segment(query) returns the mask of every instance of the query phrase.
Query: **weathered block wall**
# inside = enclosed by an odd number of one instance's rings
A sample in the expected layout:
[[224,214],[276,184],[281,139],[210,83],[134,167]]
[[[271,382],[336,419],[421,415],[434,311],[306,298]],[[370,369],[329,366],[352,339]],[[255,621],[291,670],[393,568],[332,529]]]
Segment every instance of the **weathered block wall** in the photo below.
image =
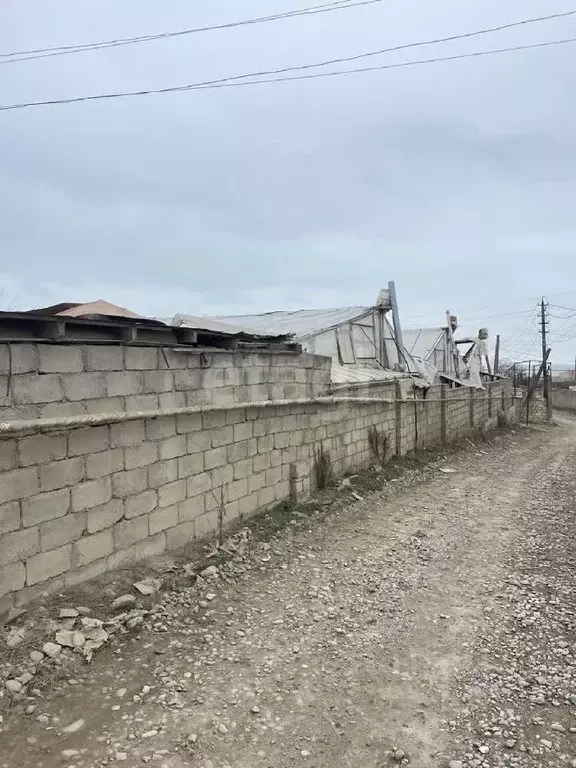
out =
[[131,411],[143,411],[193,405],[259,401],[273,399],[313,397],[325,391],[330,381],[330,358],[310,354],[263,352],[199,352],[195,350],[124,345],[28,344],[0,344],[0,421]]
[[564,389],[555,389],[551,391],[552,406],[555,408],[567,410],[576,410],[576,390]]
[[[424,402],[350,402],[271,405],[267,407],[206,408],[195,412],[44,433],[36,432],[0,440],[0,609],[26,602],[45,591],[58,590],[117,567],[177,547],[217,529],[220,504],[224,502],[225,524],[294,495],[306,495],[314,486],[314,457],[321,446],[329,452],[336,475],[374,463],[370,451],[369,430],[374,427],[385,437],[392,452],[402,453],[472,433],[474,426],[470,419],[472,401],[475,413],[488,408],[487,393],[476,393],[473,401],[454,390]],[[501,397],[500,383],[491,390],[498,405],[488,423],[495,424],[498,409],[511,404]]]

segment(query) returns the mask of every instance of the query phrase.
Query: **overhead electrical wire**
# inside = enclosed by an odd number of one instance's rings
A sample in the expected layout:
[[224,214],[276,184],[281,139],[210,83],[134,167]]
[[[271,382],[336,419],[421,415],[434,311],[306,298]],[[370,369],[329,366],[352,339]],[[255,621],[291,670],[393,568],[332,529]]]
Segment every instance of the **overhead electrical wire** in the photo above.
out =
[[[198,33],[256,24],[301,16],[312,15],[382,2],[382,0],[337,0],[330,3],[287,12],[217,25],[192,28],[163,33],[129,38],[122,38],[92,43],[36,49],[7,53],[0,53],[0,64],[8,64],[20,61],[110,48],[162,39],[168,39]],[[313,66],[323,66],[375,55],[421,46],[454,41],[502,31],[513,28],[576,15],[576,8],[569,11],[525,19],[462,34],[416,42],[362,54],[357,57],[349,57],[331,60]],[[255,73],[248,76],[256,76],[261,73]]]
[[0,53],[0,64],[7,64],[34,59],[73,54],[87,51],[104,49],[196,34],[258,24],[304,16],[309,16],[357,7],[371,5],[382,2],[384,0],[335,0],[332,2],[274,14],[218,24],[126,38],[120,38],[90,43],[50,47],[4,53]]
[[[325,66],[327,62],[285,68],[277,70],[269,70],[251,74],[244,74],[184,85],[134,91],[114,92],[84,96],[0,105],[0,111],[18,110],[31,107],[50,106],[111,99],[209,89],[246,86],[332,77],[376,71],[393,69],[487,56],[511,52],[562,45],[576,42],[576,38],[563,39],[502,48],[455,55],[359,68],[284,77],[285,76],[262,79],[245,79],[251,77],[269,75],[287,71],[302,70]],[[372,52],[332,61],[346,61],[376,55]]]

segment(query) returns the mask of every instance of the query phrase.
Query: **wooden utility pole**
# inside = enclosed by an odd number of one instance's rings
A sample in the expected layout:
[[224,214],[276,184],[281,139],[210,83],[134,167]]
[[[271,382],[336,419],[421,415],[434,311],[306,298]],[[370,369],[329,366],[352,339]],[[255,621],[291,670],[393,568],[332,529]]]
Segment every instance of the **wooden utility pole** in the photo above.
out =
[[497,335],[495,343],[494,366],[494,374],[499,374],[499,367],[500,345],[500,335]]
[[547,358],[548,358],[547,351],[547,327],[548,323],[547,316],[547,305],[544,298],[542,298],[541,305],[541,318],[540,322],[541,326],[542,352],[542,363],[543,367],[542,371],[543,389],[543,395],[545,399],[548,399],[548,381]]

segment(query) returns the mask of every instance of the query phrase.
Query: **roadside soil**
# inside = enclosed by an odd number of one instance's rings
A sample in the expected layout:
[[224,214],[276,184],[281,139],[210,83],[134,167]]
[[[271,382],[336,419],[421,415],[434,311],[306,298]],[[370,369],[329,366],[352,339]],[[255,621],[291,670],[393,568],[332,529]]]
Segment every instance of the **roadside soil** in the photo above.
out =
[[156,768],[379,768],[403,764],[418,767],[576,767],[576,422],[562,416],[556,428],[524,429],[472,446],[400,481],[381,482],[381,488],[348,505],[324,519],[318,516],[288,526],[266,543],[257,543],[235,568],[208,581],[199,596],[197,587],[179,586],[160,595],[152,629],[126,635],[75,671],[75,679],[65,680],[16,707],[5,720],[0,738],[0,767],[83,768],[120,763],[130,768],[149,763]]

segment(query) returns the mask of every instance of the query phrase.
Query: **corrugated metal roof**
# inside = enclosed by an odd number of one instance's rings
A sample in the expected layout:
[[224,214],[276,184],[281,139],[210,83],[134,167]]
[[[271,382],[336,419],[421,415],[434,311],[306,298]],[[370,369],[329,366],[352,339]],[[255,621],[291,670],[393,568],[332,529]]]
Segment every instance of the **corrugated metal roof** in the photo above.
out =
[[251,328],[247,328],[239,324],[232,325],[213,318],[188,315],[176,315],[170,323],[171,325],[179,327],[185,327],[198,330],[210,331],[232,335],[238,335],[243,333],[249,335],[261,336],[263,332]]
[[349,307],[343,308],[316,310],[279,311],[253,315],[211,317],[210,319],[218,322],[249,329],[247,332],[274,335],[295,335],[297,339],[312,335],[321,331],[351,320],[371,311],[371,307]]
[[354,365],[340,365],[333,362],[331,369],[331,380],[333,384],[352,383],[368,383],[374,381],[389,381],[398,379],[411,378],[410,374],[404,372]]
[[402,334],[404,346],[411,355],[426,360],[443,338],[446,328],[439,327],[435,328],[402,329]]

